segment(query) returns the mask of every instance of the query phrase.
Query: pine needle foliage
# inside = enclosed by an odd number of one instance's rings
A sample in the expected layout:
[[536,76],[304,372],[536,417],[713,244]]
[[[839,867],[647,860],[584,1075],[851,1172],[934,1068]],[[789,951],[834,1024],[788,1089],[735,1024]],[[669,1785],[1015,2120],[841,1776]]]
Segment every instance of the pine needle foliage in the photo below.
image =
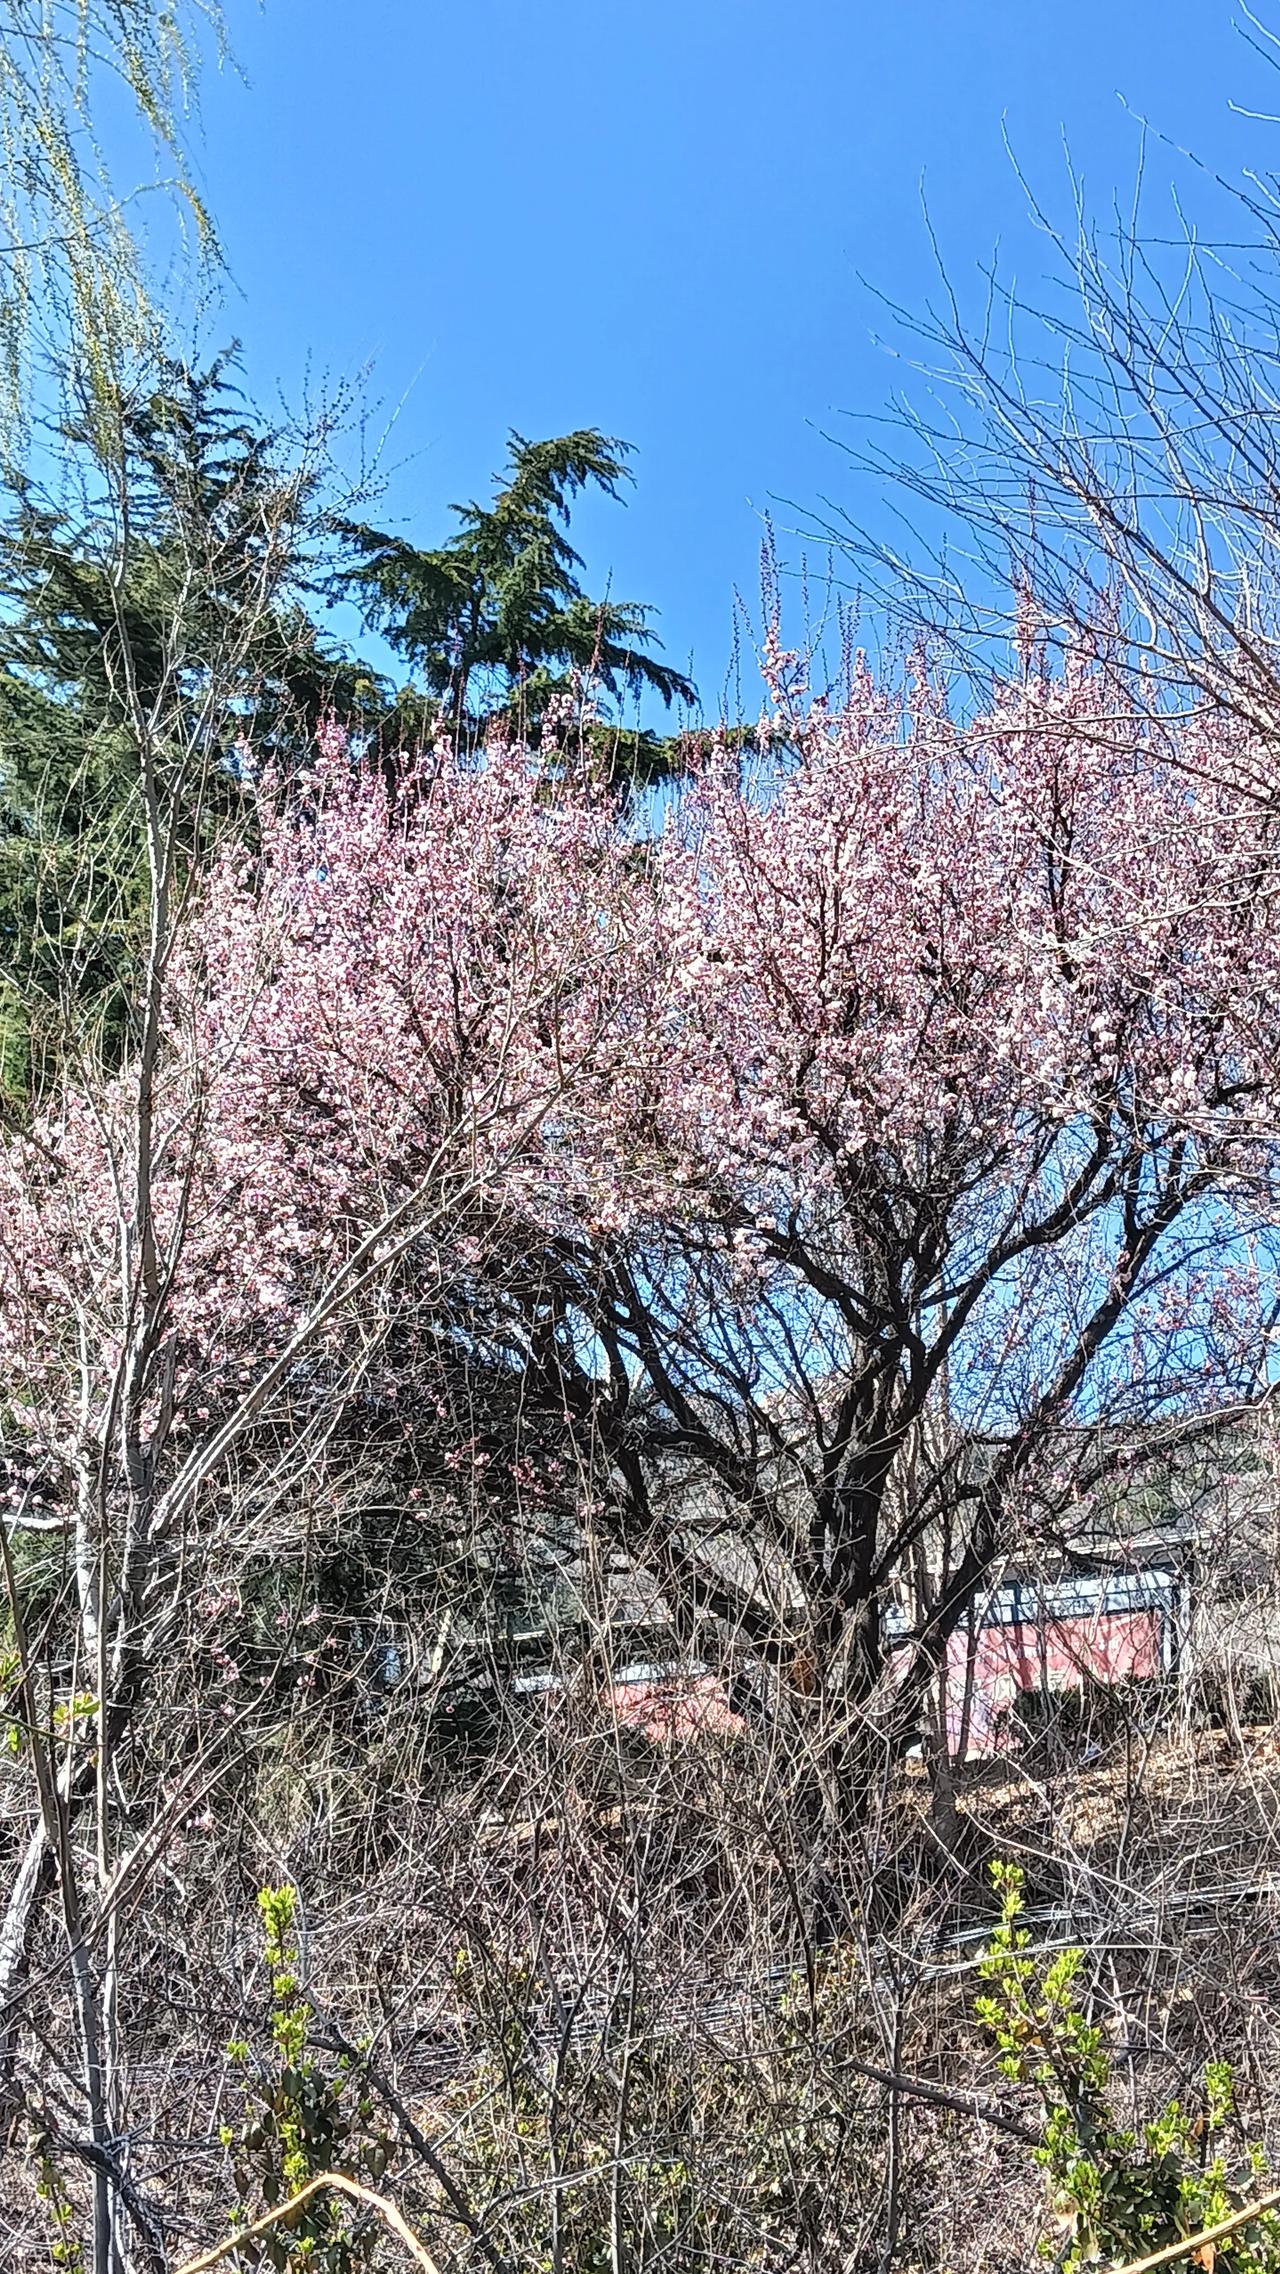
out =
[[616,500],[628,479],[628,445],[591,428],[536,442],[511,432],[507,462],[495,477],[494,498],[451,507],[458,526],[442,546],[423,548],[405,538],[350,521],[337,527],[351,554],[332,579],[331,592],[355,603],[411,668],[424,695],[423,714],[443,719],[459,745],[470,746],[501,720],[536,744],[545,722],[585,688],[595,704],[612,708],[622,758],[630,771],[663,772],[670,765],[671,751],[657,736],[620,729],[616,719],[625,700],[655,694],[666,707],[697,702],[692,681],[655,655],[651,609],[642,603],[589,595],[582,582],[583,560],[569,539],[568,519],[573,499],[591,487]]

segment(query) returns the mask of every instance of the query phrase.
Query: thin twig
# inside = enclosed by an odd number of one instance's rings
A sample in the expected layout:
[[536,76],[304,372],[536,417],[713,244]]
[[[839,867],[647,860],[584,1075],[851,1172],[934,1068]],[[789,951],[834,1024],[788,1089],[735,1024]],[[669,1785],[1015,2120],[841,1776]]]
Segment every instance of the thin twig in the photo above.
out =
[[1280,2206],[1280,2187],[1252,2202],[1222,2221],[1197,2233],[1184,2237],[1152,2254],[1116,2270],[1116,2274],[1151,2274],[1185,2256],[1224,2239],[1266,2212]]
[[424,2274],[440,2274],[439,2268],[420,2239],[416,2237],[392,2202],[345,2174],[331,2171],[313,2176],[299,2191],[246,2227],[225,2237],[221,2242],[199,2256],[180,2265],[176,2274],[203,2274],[233,2252],[261,2236],[324,2191],[331,2189],[347,2195],[374,2212],[410,2253]]
[[856,2058],[844,2057],[840,2066],[903,2096],[951,2110],[996,2129],[1034,2148],[1042,2146],[1043,2133],[1010,2116],[977,2094],[949,2090],[931,2081],[889,2071]]

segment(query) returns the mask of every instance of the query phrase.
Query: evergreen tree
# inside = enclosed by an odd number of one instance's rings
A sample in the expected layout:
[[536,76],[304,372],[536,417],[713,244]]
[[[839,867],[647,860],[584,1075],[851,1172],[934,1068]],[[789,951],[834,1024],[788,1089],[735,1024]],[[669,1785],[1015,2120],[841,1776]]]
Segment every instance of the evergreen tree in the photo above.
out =
[[[446,544],[430,550],[324,513],[315,459],[245,405],[230,350],[199,370],[168,361],[151,386],[120,406],[114,442],[106,445],[99,401],[57,434],[61,489],[52,501],[27,477],[11,474],[0,529],[0,1098],[22,1107],[71,1038],[115,1057],[129,1039],[128,1004],[147,904],[139,737],[161,786],[176,875],[187,874],[242,803],[245,758],[289,773],[310,749],[317,720],[333,711],[362,743],[394,754],[445,728],[468,749],[501,719],[537,746],[550,701],[584,685],[616,715],[589,728],[618,775],[646,779],[671,770],[680,746],[616,717],[624,698],[652,691],[668,704],[696,699],[689,680],[653,655],[649,611],[638,603],[589,598],[566,526],[572,498],[591,484],[616,497],[626,476],[622,446],[591,430],[536,444],[513,435],[509,475],[490,506],[467,505]],[[323,602],[352,597],[416,675],[399,694],[323,632]]]
[[326,641],[309,614],[316,476],[246,410],[227,353],[199,372],[168,363],[147,392],[122,406],[115,449],[105,454],[96,413],[59,434],[62,466],[74,474],[51,503],[24,476],[13,476],[0,540],[0,1074],[11,1099],[39,1081],[39,1060],[71,1024],[114,1052],[125,1039],[127,981],[144,901],[139,735],[161,780],[176,869],[189,867],[240,802],[241,749],[286,768],[307,745],[318,716],[333,708],[357,723],[385,712],[388,692]]
[[[649,652],[655,641],[650,609],[640,603],[590,597],[581,583],[582,559],[569,540],[567,524],[572,499],[591,485],[616,499],[627,476],[625,444],[590,428],[540,442],[511,433],[508,460],[491,503],[454,506],[458,527],[442,546],[427,549],[359,523],[338,525],[354,556],[332,578],[330,591],[353,600],[416,674],[419,685],[400,698],[400,712],[418,726],[441,719],[463,747],[479,740],[495,720],[508,719],[536,746],[550,701],[583,684],[618,711],[624,699],[654,692],[666,706],[697,701],[690,679]],[[620,768],[642,774],[661,773],[673,763],[674,745],[661,737],[614,723],[606,732]]]

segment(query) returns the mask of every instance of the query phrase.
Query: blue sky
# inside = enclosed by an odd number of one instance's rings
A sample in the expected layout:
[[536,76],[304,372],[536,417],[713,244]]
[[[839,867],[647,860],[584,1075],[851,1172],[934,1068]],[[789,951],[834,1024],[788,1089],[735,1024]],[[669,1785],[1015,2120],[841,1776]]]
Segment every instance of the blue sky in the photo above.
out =
[[[250,84],[225,75],[206,83],[197,172],[222,230],[234,284],[210,337],[240,335],[253,388],[265,402],[372,370],[370,394],[393,421],[383,515],[430,541],[445,531],[448,500],[484,490],[510,425],[537,436],[595,424],[635,444],[636,490],[625,511],[595,504],[575,523],[596,584],[657,605],[668,655],[693,669],[714,712],[731,654],[734,589],[756,601],[761,514],[771,506],[782,532],[827,498],[873,527],[887,526],[888,505],[827,438],[885,410],[910,374],[883,342],[892,327],[874,295],[917,307],[938,289],[924,203],[960,297],[976,308],[992,255],[1032,293],[1046,261],[1003,137],[1050,208],[1069,215],[1069,156],[1095,209],[1131,196],[1140,142],[1134,112],[1227,176],[1272,164],[1280,129],[1234,115],[1231,103],[1280,110],[1280,90],[1241,41],[1226,0],[691,0],[463,0],[267,0],[263,12],[226,0],[234,43]],[[1146,157],[1147,214],[1169,222],[1168,184],[1195,178],[1173,151],[1156,144]]]

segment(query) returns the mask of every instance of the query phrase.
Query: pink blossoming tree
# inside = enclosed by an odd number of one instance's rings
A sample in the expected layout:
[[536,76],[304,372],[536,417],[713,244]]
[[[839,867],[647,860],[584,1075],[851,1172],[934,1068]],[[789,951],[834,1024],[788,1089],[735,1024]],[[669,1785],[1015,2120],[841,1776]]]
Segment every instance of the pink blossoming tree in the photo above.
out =
[[955,1627],[1010,1554],[1078,1542],[1081,1504],[1111,1470],[1212,1424],[1264,1392],[1274,1283],[1269,1246],[1277,935],[1271,831],[1244,790],[1262,755],[1235,732],[1193,719],[1170,746],[1084,666],[1008,690],[994,712],[961,732],[924,678],[906,708],[860,673],[838,708],[794,693],[793,658],[774,658],[776,764],[745,780],[731,752],[712,752],[657,851],[644,890],[650,1029],[643,1079],[610,1097],[606,1141],[617,1166],[617,1210],[547,1247],[540,1343],[529,1313],[531,1370],[609,1446],[614,1466],[600,1516],[626,1557],[649,1568],[685,1647],[723,1669],[773,1750],[784,1726],[837,1810],[859,1809],[920,1712]]
[[[140,1051],[121,1077],[67,1091],[0,1159],[0,1346],[5,1372],[6,1529],[15,1547],[63,1557],[74,1614],[55,1593],[60,1663],[73,1671],[56,1739],[31,1738],[40,1804],[0,1922],[0,2010],[7,2075],[15,2059],[19,1985],[47,1890],[58,1887],[80,2016],[81,2053],[102,2172],[122,2126],[125,2070],[118,2037],[119,1936],[127,1903],[203,1803],[242,1734],[269,1719],[284,1663],[315,1667],[289,1615],[272,1651],[258,1652],[252,1689],[236,1652],[246,1575],[330,1535],[387,1486],[388,1444],[418,1430],[446,1471],[462,1445],[442,1392],[474,1337],[511,1214],[554,1215],[547,1162],[581,1143],[589,1085],[608,1087],[632,1020],[620,964],[632,866],[606,797],[559,794],[520,752],[493,748],[477,770],[444,756],[406,772],[394,806],[380,775],[357,764],[335,729],[303,782],[261,789],[255,850],[231,846],[187,925],[171,923],[160,863]],[[18,1638],[13,1710],[34,1733],[53,1711],[11,1556],[8,1587]],[[86,1807],[97,1822],[91,1867],[67,1841],[67,1823]]]
[[[812,702],[778,653],[752,771],[715,746],[654,841],[566,754],[558,767],[506,747],[402,770],[395,798],[333,731],[301,784],[260,787],[255,848],[229,851],[184,925],[157,923],[140,1053],[121,1079],[75,1088],[1,1154],[0,1327],[12,1537],[64,1542],[76,1609],[64,1628],[77,1688],[41,1774],[39,1812],[0,1927],[0,2004],[11,2017],[44,1886],[60,1885],[102,2141],[116,2136],[115,1987],[124,1903],[200,1805],[235,1733],[261,1712],[219,1622],[241,1605],[245,1574],[401,1487],[392,1442],[520,1547],[522,1518],[596,1569],[625,1563],[684,1653],[723,1676],[771,1800],[791,1821],[820,1916],[839,1918],[884,1767],[918,1726],[952,1631],[1009,1555],[1077,1542],[1080,1506],[1103,1476],[1256,1400],[1268,1386],[1278,950],[1275,849],[1267,816],[1240,789],[1260,760],[1237,730],[1192,718],[1169,749],[1096,669],[1027,680],[964,728],[923,673],[905,702],[859,671],[840,702]],[[172,1732],[189,1683],[221,1685],[224,1702],[166,1764],[125,1743],[145,1698],[168,1697]],[[512,1427],[460,1426],[450,1384],[483,1382]],[[98,1828],[89,1871],[65,1836],[69,1815],[92,1803]],[[20,1645],[27,1720],[46,1727],[35,1655]]]

